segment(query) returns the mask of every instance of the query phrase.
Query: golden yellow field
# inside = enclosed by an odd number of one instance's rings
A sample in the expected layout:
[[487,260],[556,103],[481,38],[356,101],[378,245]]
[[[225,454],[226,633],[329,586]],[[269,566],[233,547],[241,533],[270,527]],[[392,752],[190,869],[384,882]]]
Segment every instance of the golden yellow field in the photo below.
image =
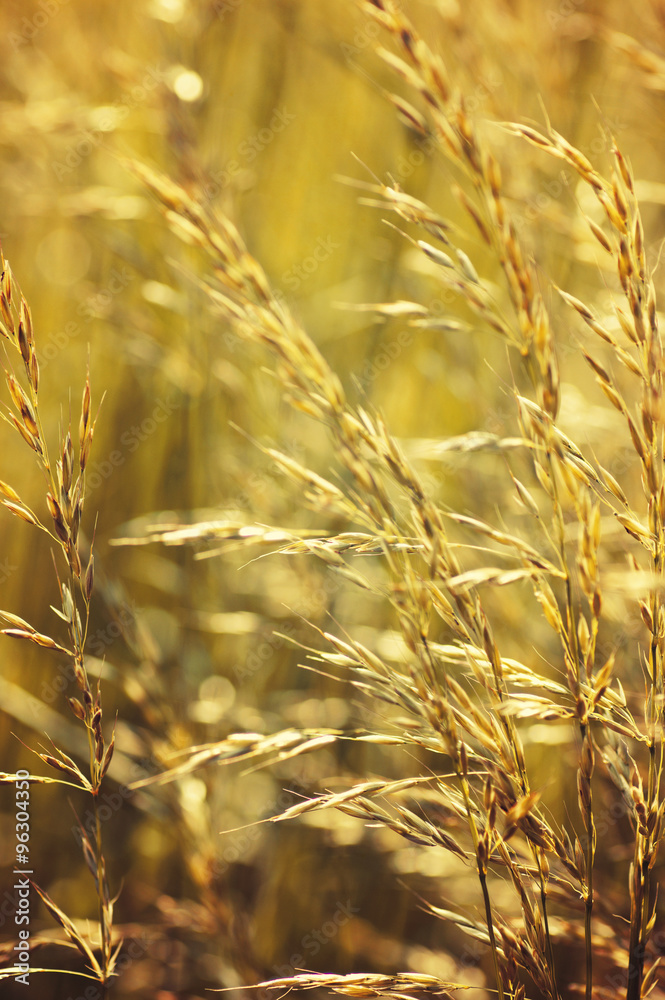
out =
[[657,889],[662,876],[665,514],[661,320],[665,137],[665,6],[653,0],[249,0],[5,0],[0,7],[0,236],[3,258],[0,329],[5,379],[0,417],[0,698],[0,996],[43,1000],[202,1000],[214,988],[266,1000],[296,988],[361,997],[662,998],[665,927]]

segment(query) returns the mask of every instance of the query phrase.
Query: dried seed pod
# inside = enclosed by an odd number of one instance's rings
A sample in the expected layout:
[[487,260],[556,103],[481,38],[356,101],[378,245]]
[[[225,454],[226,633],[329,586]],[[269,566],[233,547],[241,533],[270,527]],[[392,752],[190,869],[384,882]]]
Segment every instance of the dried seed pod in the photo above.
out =
[[91,723],[91,727],[95,735],[101,735],[101,730],[102,710],[98,707],[95,711],[92,718]]
[[79,700],[75,698],[69,698],[68,701],[70,708],[72,712],[79,720],[83,721],[85,718],[85,710],[83,706]]
[[29,432],[24,424],[19,421],[13,413],[9,413],[8,416],[27,445],[39,455],[43,455],[43,450],[39,438],[33,435]]
[[83,393],[81,418],[79,428],[79,443],[82,454],[90,426],[90,409],[91,397],[89,379],[87,378]]
[[75,606],[69,587],[63,583],[61,589],[63,614],[68,622],[73,622],[75,613]]
[[91,554],[86,570],[84,584],[84,591],[87,602],[89,601],[93,590],[94,580],[94,556]]
[[78,538],[83,505],[83,499],[80,494],[80,482],[77,482],[77,487],[74,492],[73,510],[71,520],[71,538],[75,544]]
[[2,295],[9,307],[11,305],[12,295],[12,274],[10,264],[2,257],[2,277],[1,281],[2,287]]
[[92,700],[89,691],[89,687],[86,674],[81,661],[80,657],[76,656],[74,664],[74,672],[76,681],[83,694],[84,701],[89,711],[91,706]]
[[39,430],[34,411],[29,399],[20,385],[13,375],[6,373],[7,384],[14,403],[20,413],[26,428],[33,437],[39,438]]
[[628,221],[629,213],[628,204],[622,191],[617,182],[616,176],[612,182],[612,188],[614,200],[619,214],[625,225]]
[[82,568],[80,557],[75,544],[71,538],[69,541],[67,548],[67,557],[73,573],[76,578],[80,579]]
[[40,758],[48,765],[61,772],[70,774],[72,773],[72,769],[51,755],[43,754],[39,754]]
[[109,768],[113,755],[115,744],[115,729],[114,731],[109,744],[105,752],[101,769],[100,770],[100,781],[103,779]]
[[69,537],[69,533],[59,504],[49,491],[46,498],[49,511],[53,520],[56,534],[62,543],[67,543]]
[[613,144],[612,151],[617,161],[623,182],[630,193],[634,195],[634,185],[632,175],[627,163],[623,155],[617,147]]
[[38,645],[43,647],[68,653],[70,651],[67,650],[50,637],[34,631],[28,631],[21,629],[2,629],[1,633],[11,637],[27,639]]
[[73,475],[73,446],[70,432],[68,431],[63,444],[62,455],[62,483],[65,494],[68,494],[71,487]]
[[608,253],[613,254],[613,249],[611,243],[600,226],[595,223],[592,219],[585,215],[585,219],[595,237],[601,245]]
[[25,326],[22,319],[18,326],[17,337],[18,345],[26,367],[29,366],[30,356],[31,356],[30,347],[27,336]]
[[417,240],[418,245],[429,259],[438,264],[448,269],[455,269],[455,264],[452,258],[447,254],[423,240]]
[[30,357],[28,368],[28,373],[35,395],[38,391],[39,385],[39,366],[36,354],[33,352]]
[[462,775],[466,776],[468,773],[468,756],[466,748],[466,745],[462,742],[459,747],[459,754],[460,770]]
[[90,453],[93,434],[93,430],[90,426],[84,436],[79,458],[79,462],[81,470],[83,472],[87,464]]
[[95,879],[98,879],[98,866],[96,858],[89,839],[84,830],[82,830],[81,837],[81,845],[85,861],[88,868]]
[[2,481],[0,481],[0,493],[4,495],[8,499],[12,501],[20,504],[20,498],[16,491],[12,489],[9,485]]

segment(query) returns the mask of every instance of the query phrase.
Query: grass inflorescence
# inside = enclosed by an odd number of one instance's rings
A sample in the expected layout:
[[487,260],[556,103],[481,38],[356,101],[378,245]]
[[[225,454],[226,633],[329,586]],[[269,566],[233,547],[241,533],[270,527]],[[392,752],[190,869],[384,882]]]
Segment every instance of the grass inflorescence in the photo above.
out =
[[[47,534],[63,562],[64,573],[55,566],[61,607],[52,609],[64,627],[66,638],[59,640],[41,632],[19,616],[7,610],[0,611],[4,625],[1,633],[68,657],[72,664],[77,693],[67,698],[72,715],[85,726],[89,755],[87,773],[66,753],[56,746],[35,752],[40,761],[58,773],[58,778],[30,775],[30,783],[49,782],[80,789],[90,796],[95,817],[92,836],[80,826],[82,856],[93,878],[98,900],[98,940],[85,936],[40,885],[33,886],[49,912],[86,959],[92,977],[105,985],[113,975],[119,946],[113,944],[113,902],[108,883],[98,808],[100,788],[113,758],[115,730],[108,739],[104,736],[101,686],[91,684],[86,667],[85,647],[90,617],[90,603],[94,586],[94,557],[89,550],[83,563],[81,526],[85,501],[85,470],[90,455],[95,425],[91,408],[91,391],[89,377],[84,385],[76,448],[70,424],[58,444],[58,457],[53,461],[42,422],[39,395],[39,363],[30,307],[16,283],[8,262],[1,256],[2,286],[0,293],[1,324],[0,331],[9,349],[7,362],[23,373],[24,385],[14,371],[4,369],[11,404],[2,415],[4,421],[17,432],[34,455],[46,482],[45,513],[40,513],[7,483],[1,480],[2,505],[13,515]],[[3,783],[18,781],[17,775],[2,774]]]
[[[512,385],[518,443],[532,470],[528,486],[506,467],[526,523],[521,532],[437,505],[379,414],[351,401],[337,376],[269,283],[229,219],[214,216],[185,190],[143,168],[136,168],[165,206],[167,217],[179,235],[207,251],[213,270],[201,283],[217,310],[242,338],[268,346],[287,398],[296,408],[327,427],[343,474],[335,483],[273,449],[269,455],[303,490],[310,507],[344,516],[355,530],[316,538],[292,538],[277,551],[310,553],[357,586],[376,589],[391,602],[403,644],[403,663],[387,662],[351,637],[324,633],[328,646],[311,657],[329,670],[346,669],[364,694],[397,707],[410,721],[402,733],[369,729],[355,739],[425,747],[439,755],[441,771],[426,779],[365,782],[295,804],[280,819],[332,806],[392,830],[415,843],[441,847],[475,868],[482,907],[471,928],[461,914],[460,923],[487,943],[493,959],[493,986],[500,996],[520,997],[534,990],[555,1000],[562,995],[560,955],[567,942],[584,950],[584,993],[591,998],[598,977],[626,966],[627,998],[639,997],[658,980],[657,961],[644,962],[657,916],[657,889],[652,875],[663,831],[662,764],[663,643],[662,622],[663,514],[662,356],[654,283],[645,259],[643,227],[629,163],[610,136],[613,165],[606,179],[585,155],[549,125],[543,131],[509,122],[504,128],[571,167],[597,200],[606,223],[588,218],[590,233],[615,262],[619,283],[614,311],[621,334],[608,331],[588,305],[561,289],[561,296],[632,378],[636,406],[625,398],[621,382],[590,345],[578,348],[611,405],[619,411],[641,467],[642,495],[630,501],[618,480],[557,427],[561,391],[554,326],[535,266],[520,242],[505,198],[500,165],[483,130],[478,129],[444,64],[396,5],[379,0],[362,6],[395,45],[378,53],[425,106],[424,113],[400,96],[392,101],[411,127],[431,139],[466,180],[471,194],[459,188],[460,203],[504,274],[504,292],[498,296],[454,238],[455,227],[397,184],[361,183],[375,203],[395,213],[407,239],[419,249],[480,322],[505,339],[532,391]],[[612,516],[625,532],[626,592],[635,591],[650,638],[643,662],[646,687],[643,724],[635,720],[635,697],[614,673],[614,653],[597,649],[603,629],[603,517]],[[593,877],[598,849],[593,788],[598,758],[602,758],[629,810],[635,848],[626,879],[627,930],[598,903]],[[520,719],[567,722],[577,749],[578,825],[558,824],[534,785],[520,733]],[[502,653],[483,592],[488,587],[512,586],[525,579],[559,644],[553,677]],[[450,538],[455,524],[466,527],[493,552],[494,564],[465,569]],[[352,553],[372,553],[384,563],[385,575],[379,588],[350,565]],[[454,837],[429,818],[418,787],[439,799],[442,813],[458,817]],[[419,329],[438,322],[421,303],[401,301],[392,310]],[[504,913],[493,899],[498,874],[512,884],[519,917]],[[273,983],[275,988],[320,985],[320,980],[300,975]],[[333,737],[332,733],[301,733],[300,751]],[[265,737],[244,751],[271,753],[274,737]],[[205,753],[206,760],[228,753],[228,741]],[[149,537],[177,542],[176,528]],[[407,977],[404,989],[423,989]],[[390,315],[390,302],[375,307]]]
[[[246,505],[245,516],[161,513],[117,534],[120,553],[150,545],[196,549],[195,572],[210,557],[248,556],[241,572],[278,561],[317,566],[335,584],[329,616],[285,609],[283,628],[271,629],[267,657],[293,647],[331,705],[335,683],[360,716],[344,725],[279,721],[272,707],[238,715],[260,721],[193,741],[157,676],[159,653],[129,613],[122,632],[145,672],[124,685],[143,713],[134,730],[159,763],[126,787],[177,823],[182,863],[202,905],[178,916],[168,897],[154,898],[162,923],[213,941],[229,960],[207,984],[214,989],[318,990],[358,997],[450,996],[474,988],[506,1000],[665,996],[659,883],[665,820],[663,716],[665,691],[665,523],[663,359],[654,263],[626,142],[598,111],[604,157],[589,156],[550,122],[489,121],[477,111],[456,68],[394,0],[358,0],[359,38],[382,61],[387,98],[411,137],[445,166],[454,205],[445,210],[403,178],[378,178],[363,164],[347,183],[361,191],[362,212],[379,209],[409,271],[410,297],[352,305],[350,310],[404,327],[411,337],[455,337],[501,345],[489,359],[507,414],[501,434],[482,429],[412,442],[395,434],[366,389],[311,334],[228,213],[214,205],[194,140],[175,114],[170,125],[181,139],[178,179],[140,159],[123,160],[189,250],[175,271],[192,299],[204,301],[242,369],[260,357],[268,405],[289,405],[289,427],[308,426],[304,440],[329,443],[324,458],[249,433],[245,449],[273,469],[268,503],[280,522],[267,523]],[[364,830],[395,859],[402,848],[446,859],[446,882],[417,892],[420,908],[441,931],[425,971],[412,953],[404,968],[371,968],[324,972],[307,970],[300,949],[287,975],[270,976],[234,906],[238,889],[215,857],[212,804],[219,789],[245,782],[266,765],[284,768],[319,752],[333,769],[295,787],[295,796],[248,829],[299,821],[317,826],[328,812]],[[1,333],[19,374],[5,372],[11,403],[3,417],[32,452],[46,480],[45,515],[2,480],[0,488],[8,512],[47,533],[65,570],[58,570],[60,640],[3,610],[4,634],[51,650],[74,665],[69,707],[86,732],[90,757],[84,770],[63,750],[37,752],[63,783],[90,795],[95,821],[79,833],[98,902],[98,932],[85,937],[42,887],[36,890],[104,988],[115,976],[120,947],[97,807],[116,741],[103,727],[101,687],[91,684],[86,664],[95,561],[81,539],[86,473],[94,429],[89,377],[85,383],[77,443],[69,422],[52,463],[38,403],[39,369],[30,311],[3,260]],[[549,277],[519,216],[519,180],[526,167],[546,171],[550,162],[562,167],[571,190],[569,230],[601,276],[603,288],[584,287],[569,273]],[[576,379],[596,398],[609,439],[599,449],[568,397]],[[627,36],[607,30],[601,36],[663,89],[663,63]],[[234,629],[251,631],[259,614],[235,608]],[[634,643],[616,634],[622,618],[639,621]],[[432,480],[428,469],[445,459],[451,481]],[[204,697],[190,708],[190,719],[207,721]],[[455,458],[474,471],[460,477]],[[238,690],[254,668],[234,677]]]

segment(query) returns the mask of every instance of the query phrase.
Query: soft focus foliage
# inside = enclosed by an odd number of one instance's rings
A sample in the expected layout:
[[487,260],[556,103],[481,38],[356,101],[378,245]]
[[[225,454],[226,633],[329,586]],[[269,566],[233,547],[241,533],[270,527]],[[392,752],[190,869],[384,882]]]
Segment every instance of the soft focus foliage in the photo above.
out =
[[[492,211],[488,176],[433,137],[429,104],[394,67],[409,49],[352,0],[39,0],[7,0],[0,6],[1,245],[31,309],[40,369],[40,419],[54,456],[71,423],[75,441],[88,369],[96,424],[81,533],[84,568],[94,532],[95,576],[86,649],[90,692],[101,677],[106,748],[115,726],[115,749],[98,802],[122,973],[111,989],[117,997],[203,997],[207,988],[246,986],[308,970],[331,974],[306,986],[364,996],[435,991],[436,984],[462,982],[479,998],[497,988],[476,862],[461,808],[451,808],[428,778],[444,774],[452,787],[462,765],[400,707],[381,699],[369,666],[348,654],[352,642],[395,670],[391,684],[409,699],[410,628],[421,591],[410,574],[424,545],[433,587],[440,558],[460,617],[480,593],[510,684],[525,694],[496,714],[519,732],[529,766],[530,792],[501,814],[501,830],[523,838],[521,863],[545,870],[530,812],[585,839],[587,788],[592,786],[599,846],[594,875],[598,997],[617,996],[614,914],[631,922],[628,882],[636,823],[611,774],[639,812],[641,788],[623,747],[638,755],[649,800],[648,753],[633,736],[662,715],[662,676],[644,720],[645,687],[662,619],[659,548],[653,566],[639,546],[652,530],[640,476],[656,498],[663,470],[650,485],[638,444],[662,435],[662,399],[635,425],[647,394],[613,344],[648,368],[648,348],[625,339],[614,305],[624,303],[617,261],[644,261],[644,275],[623,274],[662,296],[661,253],[665,11],[658,1],[405,0],[400,6],[447,68],[452,96],[501,170],[501,203],[514,224],[509,240],[488,247],[468,207]],[[82,857],[80,826],[94,828],[89,790],[32,784],[30,861],[47,901],[31,896],[32,967],[86,971],[48,900],[98,942],[101,895]],[[89,756],[83,725],[66,701],[78,693],[68,660],[31,642],[4,640],[0,648],[1,771],[48,772],[36,755],[59,748],[83,767]],[[48,607],[62,605],[49,539],[8,510],[0,511],[0,606],[61,643],[67,630]],[[550,924],[561,997],[585,976],[585,914],[579,885],[572,894],[553,878]],[[604,666],[621,680],[636,729],[614,701],[590,724],[571,696],[593,698],[567,670],[557,632],[596,650],[595,682]],[[43,474],[23,439],[1,423],[0,476],[46,521]],[[439,667],[476,678],[450,696],[485,695],[478,658],[461,651],[453,617],[438,607],[429,628]],[[555,415],[565,497],[559,511],[534,473],[535,424]],[[568,578],[549,548],[547,568],[522,546],[498,562],[501,540],[477,522],[544,552],[543,526],[557,537],[557,514],[573,566]],[[103,992],[83,977],[32,973],[30,997],[101,999]],[[524,915],[507,870],[489,876],[493,903],[516,933]],[[10,901],[15,839],[13,786],[0,799],[0,843]],[[445,521],[451,549],[429,552],[426,516],[407,465]],[[377,411],[402,448],[384,495],[367,474],[390,454]],[[338,411],[363,409],[377,446],[370,462]],[[568,581],[582,595],[592,638],[566,618]],[[13,901],[0,908],[3,965],[14,961]],[[503,268],[517,242],[530,286],[507,286]],[[458,285],[446,283],[438,219],[448,223]],[[371,520],[377,506],[403,503],[393,536]],[[357,783],[365,807],[319,809]],[[236,225],[250,259],[229,226],[203,251],[201,233],[217,232],[212,210]],[[601,516],[585,462],[608,471]],[[486,819],[495,804],[483,764],[476,790]],[[284,347],[302,327],[321,353]],[[598,634],[592,605],[597,564],[603,592]],[[592,175],[555,139],[550,128],[591,161]],[[600,391],[609,368],[625,411]],[[313,803],[288,822],[267,821],[306,799]],[[590,178],[602,177],[614,216],[603,209]],[[648,946],[646,970],[663,950],[662,929]],[[329,396],[306,403],[330,367]],[[20,360],[9,344],[2,366],[19,377]],[[540,579],[551,572],[561,623]],[[542,407],[535,418],[525,403],[517,420],[516,392]],[[3,981],[4,996],[22,996],[20,985]],[[273,321],[269,336],[256,317],[262,308]],[[631,220],[622,245],[622,197]],[[537,322],[541,306],[549,312],[547,336]],[[611,338],[596,339],[589,317]]]

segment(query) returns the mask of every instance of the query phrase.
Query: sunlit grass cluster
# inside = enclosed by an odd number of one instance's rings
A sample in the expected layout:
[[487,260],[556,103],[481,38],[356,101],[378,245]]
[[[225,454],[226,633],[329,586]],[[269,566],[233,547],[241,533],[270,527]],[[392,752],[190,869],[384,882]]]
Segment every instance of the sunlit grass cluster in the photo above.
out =
[[[665,84],[661,13],[646,1],[629,26],[619,4],[593,16],[581,3],[508,9],[385,0],[285,7],[247,0],[238,4],[154,3],[141,14],[155,31],[110,47],[104,66],[124,90],[111,101],[90,64],[88,107],[47,93],[38,79],[65,73],[55,37],[59,7],[32,38],[37,8],[11,44],[14,89],[20,68],[32,67],[36,82],[10,102],[10,144],[42,142],[60,222],[36,239],[35,267],[80,299],[65,323],[64,296],[41,292],[27,258],[34,218],[11,255],[12,231],[3,236],[2,327],[7,388],[0,476],[8,566],[2,585],[5,787],[30,770],[32,895],[30,988],[46,996],[203,996],[206,989],[258,989],[261,998],[304,988],[353,996],[496,995],[502,998],[660,997],[665,933],[658,893],[665,808],[663,777],[665,485],[659,257],[658,103]],[[14,922],[3,908],[3,986],[18,993]],[[72,7],[88,65],[96,30]],[[3,816],[9,869],[15,862],[12,804]],[[279,44],[281,58],[261,63],[261,42]],[[19,171],[8,155],[10,184],[20,189]],[[327,54],[322,78],[311,53]]]

